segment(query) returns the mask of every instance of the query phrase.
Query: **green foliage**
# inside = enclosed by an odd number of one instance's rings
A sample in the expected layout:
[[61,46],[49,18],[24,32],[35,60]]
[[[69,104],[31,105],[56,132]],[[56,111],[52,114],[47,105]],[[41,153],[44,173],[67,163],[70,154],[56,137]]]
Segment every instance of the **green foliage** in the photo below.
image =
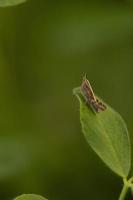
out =
[[19,4],[26,2],[26,0],[0,0],[0,6],[2,7],[11,6]]
[[[133,17],[132,6],[129,1],[122,1],[118,0],[114,1],[81,1],[60,1],[30,0],[26,3],[17,6],[1,8],[0,17],[0,36],[1,40],[0,51],[0,80],[1,84],[0,93],[0,155],[1,159],[0,170],[0,175],[1,185],[0,196],[2,200],[11,200],[13,194],[23,194],[23,191],[31,191],[38,194],[49,193],[53,199],[57,199],[66,200],[69,193],[69,200],[93,199],[112,200],[116,198],[120,188],[117,182],[117,177],[107,176],[106,169],[104,164],[98,168],[97,164],[98,160],[93,159],[91,152],[88,160],[88,150],[85,143],[79,136],[81,132],[77,119],[77,109],[70,94],[73,84],[75,86],[84,71],[96,85],[98,94],[101,92],[118,111],[123,114],[132,135],[133,129],[133,113],[132,109],[133,95],[132,89],[133,81],[133,57],[132,59],[133,45],[132,39],[133,31],[133,25],[132,21]],[[102,177],[104,181],[101,186],[96,179]],[[17,141],[20,146],[16,152],[14,146]],[[3,141],[3,137],[11,140],[11,144]]]
[[123,120],[120,115],[109,106],[107,104],[107,109],[104,111],[97,114],[95,114],[92,110],[86,103],[82,95],[81,96],[80,88],[76,88],[75,90],[74,88],[74,93],[78,98],[80,102],[80,118],[82,126],[82,130],[85,136],[87,141],[90,145],[92,148],[107,165],[107,166],[120,176],[123,177],[127,177],[130,169],[130,143],[127,129],[125,124]]
[[16,198],[15,200],[48,200],[43,197],[39,195],[31,194],[26,194],[22,195]]

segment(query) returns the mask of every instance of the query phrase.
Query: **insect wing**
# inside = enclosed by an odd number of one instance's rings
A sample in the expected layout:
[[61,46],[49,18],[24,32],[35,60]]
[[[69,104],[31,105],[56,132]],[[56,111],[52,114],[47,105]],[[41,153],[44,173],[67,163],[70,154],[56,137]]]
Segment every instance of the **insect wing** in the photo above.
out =
[[85,99],[87,100],[85,101],[89,104],[87,105],[90,105],[93,110],[98,113],[102,111],[106,110],[107,107],[102,102],[97,99],[96,98],[93,91],[91,86],[89,82],[86,78],[85,76],[84,78],[81,86],[81,90],[83,94]]
[[86,98],[89,102],[90,104],[92,101],[96,101],[96,99],[93,91],[89,82],[85,77],[83,80],[82,86],[81,84],[81,89]]

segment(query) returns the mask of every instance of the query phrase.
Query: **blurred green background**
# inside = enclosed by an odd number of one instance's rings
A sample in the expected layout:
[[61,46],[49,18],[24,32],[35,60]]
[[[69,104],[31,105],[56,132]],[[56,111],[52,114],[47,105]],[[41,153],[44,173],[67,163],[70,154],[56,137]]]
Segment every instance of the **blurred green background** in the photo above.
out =
[[[133,1],[129,0],[88,1],[82,0],[77,1],[41,0],[29,0],[28,3],[9,8],[0,8],[0,200],[10,200],[14,197],[23,193],[34,193],[42,195],[51,200],[114,200],[118,198],[122,185],[121,179],[107,168],[89,147],[82,134],[79,119],[79,106],[77,100],[72,94],[72,89],[80,85],[84,74],[86,73],[88,78],[92,84],[95,92],[120,113],[126,121],[132,141],[133,139],[133,104],[133,38]],[[128,199],[132,199],[129,193]]]

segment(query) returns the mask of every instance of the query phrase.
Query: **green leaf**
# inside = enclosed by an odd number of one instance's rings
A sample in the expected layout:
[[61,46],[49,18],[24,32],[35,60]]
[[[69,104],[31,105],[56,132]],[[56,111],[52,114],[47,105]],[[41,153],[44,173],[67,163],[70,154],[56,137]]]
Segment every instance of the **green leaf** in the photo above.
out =
[[123,120],[119,114],[109,106],[106,104],[107,108],[106,110],[96,114],[92,110],[86,103],[82,95],[80,88],[74,88],[74,93],[77,97],[80,103],[80,118],[83,132],[87,141],[92,148],[104,162],[107,166],[117,174],[122,177],[127,177],[130,169],[131,157],[130,141],[129,138],[127,129],[125,124]]
[[39,195],[31,194],[26,194],[22,195],[14,199],[15,200],[48,200],[43,197]]
[[0,7],[12,6],[15,5],[20,4],[26,2],[26,0],[0,0]]

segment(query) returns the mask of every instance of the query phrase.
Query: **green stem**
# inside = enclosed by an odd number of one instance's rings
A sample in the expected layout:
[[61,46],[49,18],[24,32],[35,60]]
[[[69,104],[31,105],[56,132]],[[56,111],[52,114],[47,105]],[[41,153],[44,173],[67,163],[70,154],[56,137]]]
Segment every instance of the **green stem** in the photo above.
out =
[[119,200],[124,200],[127,193],[129,187],[128,182],[125,178],[124,181],[124,185],[120,195]]

